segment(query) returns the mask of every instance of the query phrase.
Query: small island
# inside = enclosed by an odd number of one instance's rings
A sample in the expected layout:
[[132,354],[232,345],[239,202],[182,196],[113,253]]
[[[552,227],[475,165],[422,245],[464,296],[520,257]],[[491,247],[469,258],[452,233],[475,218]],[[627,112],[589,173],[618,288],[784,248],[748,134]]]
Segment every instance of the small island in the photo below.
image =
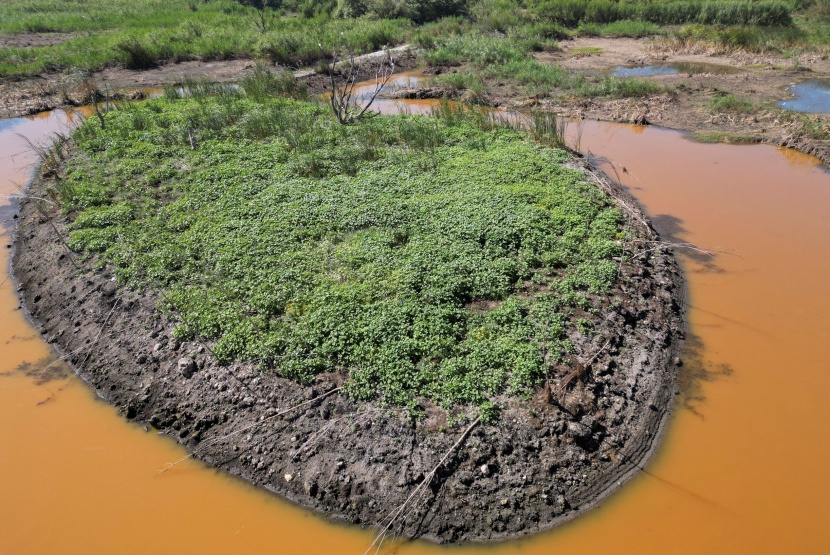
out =
[[131,418],[173,437],[207,463],[338,521],[377,527],[379,531],[445,542],[500,540],[549,528],[595,505],[640,469],[654,450],[676,393],[675,370],[684,331],[681,273],[673,256],[626,191],[541,133],[526,132],[477,112],[442,104],[434,116],[378,116],[343,126],[290,77],[256,71],[237,88],[201,86],[98,114],[56,144],[21,203],[13,271],[31,319],[99,395]]

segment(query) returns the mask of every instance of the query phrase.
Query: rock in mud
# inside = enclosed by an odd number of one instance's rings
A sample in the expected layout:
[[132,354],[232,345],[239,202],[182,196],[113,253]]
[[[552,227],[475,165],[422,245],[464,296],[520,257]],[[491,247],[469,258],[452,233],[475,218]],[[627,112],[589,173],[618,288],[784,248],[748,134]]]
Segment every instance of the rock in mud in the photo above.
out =
[[197,366],[195,362],[192,358],[188,357],[183,357],[178,360],[178,369],[181,374],[186,378],[190,378],[197,371]]

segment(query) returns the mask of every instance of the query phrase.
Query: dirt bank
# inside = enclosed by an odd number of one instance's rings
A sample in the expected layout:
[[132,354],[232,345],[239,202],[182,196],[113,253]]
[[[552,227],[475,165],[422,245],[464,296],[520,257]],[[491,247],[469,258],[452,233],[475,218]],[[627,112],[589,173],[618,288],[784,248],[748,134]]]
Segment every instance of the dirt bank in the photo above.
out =
[[[171,337],[172,326],[156,308],[158,299],[152,292],[136,292],[119,287],[106,268],[95,270],[95,259],[79,264],[63,245],[67,221],[59,212],[33,199],[21,202],[12,267],[23,305],[44,337],[58,348],[102,398],[119,407],[125,417],[147,423],[180,441],[204,461],[338,521],[375,526],[400,505],[458,440],[467,425],[460,407],[454,419],[435,406],[424,406],[422,419],[374,404],[357,405],[336,390],[345,377],[338,374],[321,375],[311,386],[301,386],[242,362],[220,367],[211,357],[209,345],[179,342]],[[423,497],[395,531],[436,541],[484,541],[510,538],[549,528],[595,505],[638,471],[654,450],[676,393],[675,364],[684,331],[681,275],[673,256],[662,249],[646,249],[638,258],[620,262],[622,278],[616,288],[613,305],[598,305],[594,335],[572,334],[576,351],[570,361],[556,368],[549,383],[529,401],[498,399],[504,408],[497,424],[476,426],[436,473]],[[640,223],[643,214],[636,209],[626,214],[633,233],[644,240],[654,240],[654,231]],[[617,187],[614,193],[634,207],[633,201]],[[35,197],[42,183],[33,185]]]

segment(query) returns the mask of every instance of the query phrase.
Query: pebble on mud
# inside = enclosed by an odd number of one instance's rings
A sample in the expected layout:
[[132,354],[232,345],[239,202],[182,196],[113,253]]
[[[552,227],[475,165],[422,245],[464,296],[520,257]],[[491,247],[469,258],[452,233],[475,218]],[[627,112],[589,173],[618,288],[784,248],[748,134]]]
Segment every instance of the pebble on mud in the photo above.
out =
[[293,479],[293,475],[289,473],[286,473],[284,476],[285,481],[290,483]]
[[190,378],[194,374],[196,370],[196,363],[191,358],[187,357],[183,357],[178,360],[178,369],[182,375],[186,378]]

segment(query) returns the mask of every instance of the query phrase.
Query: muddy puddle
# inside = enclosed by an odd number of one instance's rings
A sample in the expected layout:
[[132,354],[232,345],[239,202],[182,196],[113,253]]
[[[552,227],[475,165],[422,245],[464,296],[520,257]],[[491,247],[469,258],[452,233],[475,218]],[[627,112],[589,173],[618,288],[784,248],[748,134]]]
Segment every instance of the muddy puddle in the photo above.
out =
[[742,70],[729,66],[716,64],[697,62],[674,62],[665,64],[643,65],[616,66],[609,71],[609,76],[626,78],[631,77],[647,77],[664,75],[685,74],[707,74],[724,75],[738,73]]
[[825,79],[821,80],[812,80],[790,86],[786,89],[794,98],[778,102],[778,106],[787,110],[805,113],[830,113],[830,79]]
[[[830,354],[824,346],[830,334],[830,295],[826,294],[826,276],[830,275],[830,176],[809,156],[766,145],[741,146],[696,144],[669,130],[588,121],[569,130],[592,157],[614,161],[608,173],[620,176],[652,216],[665,237],[709,251],[686,250],[683,259],[689,283],[689,321],[693,336],[683,369],[688,386],[657,457],[644,472],[597,509],[556,530],[521,541],[486,547],[443,548],[418,542],[385,547],[384,554],[714,553],[827,553],[830,547],[830,483],[824,475],[830,448],[829,420]],[[335,525],[193,462],[160,474],[156,471],[185,454],[175,443],[125,421],[56,363],[47,369],[50,351],[18,310],[14,287],[4,274],[0,288],[0,504],[0,553],[272,553],[321,555],[363,553],[373,539],[367,531]],[[0,193],[13,195],[28,175],[33,158],[18,133],[36,140],[72,120],[65,112],[0,123]],[[3,248],[2,265],[8,264],[8,248]]]

